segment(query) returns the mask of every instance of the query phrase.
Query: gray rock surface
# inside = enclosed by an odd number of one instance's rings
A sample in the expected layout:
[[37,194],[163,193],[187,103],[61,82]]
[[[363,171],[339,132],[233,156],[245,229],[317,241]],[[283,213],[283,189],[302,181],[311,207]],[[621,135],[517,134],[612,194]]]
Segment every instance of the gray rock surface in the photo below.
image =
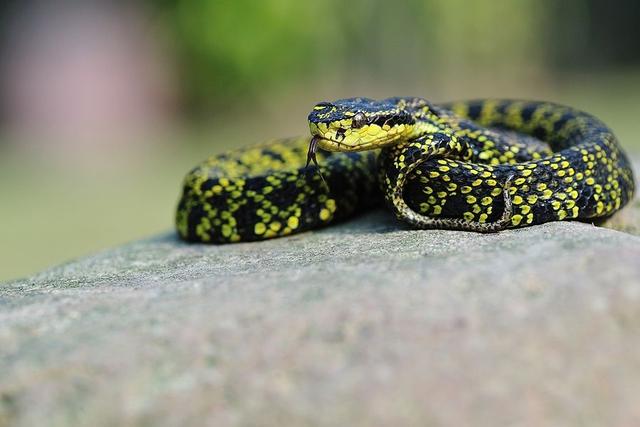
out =
[[173,233],[134,243],[62,265],[31,278],[0,285],[0,425],[190,425],[455,426],[625,426],[640,425],[640,237],[582,223],[558,223],[489,235],[448,231],[416,231],[403,228],[381,210],[324,230],[266,242],[220,246],[188,245],[177,240]]

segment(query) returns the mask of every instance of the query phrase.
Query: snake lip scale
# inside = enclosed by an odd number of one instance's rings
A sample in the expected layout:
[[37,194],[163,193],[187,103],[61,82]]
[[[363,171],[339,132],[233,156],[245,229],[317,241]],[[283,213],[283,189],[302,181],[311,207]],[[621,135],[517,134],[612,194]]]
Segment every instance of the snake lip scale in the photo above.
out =
[[177,233],[187,241],[221,243],[263,240],[322,227],[384,203],[400,220],[418,228],[437,228],[483,232],[492,232],[562,220],[595,222],[611,216],[631,200],[635,191],[633,173],[628,159],[611,130],[597,118],[573,108],[549,102],[491,99],[438,104],[416,97],[396,97],[380,100],[354,98],[318,103],[310,112],[308,121],[312,137],[281,139],[213,156],[197,166],[186,175],[176,214]]

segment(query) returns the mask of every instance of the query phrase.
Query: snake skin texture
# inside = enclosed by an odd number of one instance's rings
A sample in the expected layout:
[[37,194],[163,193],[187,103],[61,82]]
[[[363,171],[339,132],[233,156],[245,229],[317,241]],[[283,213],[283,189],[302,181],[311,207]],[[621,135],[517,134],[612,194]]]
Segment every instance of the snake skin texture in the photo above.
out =
[[321,168],[325,183],[314,167],[305,167],[309,138],[293,138],[273,141],[264,144],[211,157],[188,173],[184,180],[182,196],[177,209],[176,222],[179,235],[187,241],[219,243],[252,241],[287,235],[320,227],[368,209],[381,201],[376,178],[376,153],[372,151],[353,153],[325,153],[320,156]]
[[[186,240],[217,243],[259,240],[316,228],[366,210],[383,199],[399,219],[418,228],[440,228],[488,232],[561,220],[597,221],[609,217],[633,197],[634,181],[629,161],[609,128],[589,114],[554,103],[504,100],[480,100],[437,105],[420,98],[392,98],[376,101],[364,97],[317,104],[309,115],[313,149],[307,154],[308,139],[277,140],[267,144],[212,157],[191,171],[186,177],[176,217],[178,233]],[[318,151],[320,170],[305,167],[305,160],[315,156],[316,145],[325,151]]]

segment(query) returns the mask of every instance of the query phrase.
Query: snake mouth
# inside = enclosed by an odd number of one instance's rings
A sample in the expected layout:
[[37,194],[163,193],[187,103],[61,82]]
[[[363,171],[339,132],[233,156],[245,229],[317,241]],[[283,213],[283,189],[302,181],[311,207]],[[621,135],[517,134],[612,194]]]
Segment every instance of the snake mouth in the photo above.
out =
[[314,135],[312,138],[312,143],[315,139],[315,149],[319,148],[326,151],[337,152],[356,152],[369,150],[375,148],[376,144],[367,142],[354,145],[345,143],[344,141],[340,141],[332,138],[327,138],[326,136]]
[[316,152],[318,148],[328,151],[353,151],[354,147],[339,140],[332,138],[327,135],[312,133],[311,145],[313,145]]
[[397,143],[399,139],[410,136],[409,131],[412,130],[404,125],[395,127],[391,127],[387,124],[381,125],[372,123],[357,127],[353,127],[352,119],[348,119],[346,124],[342,122],[336,123],[322,123],[309,122],[310,131],[314,139],[317,138],[315,145],[324,150],[334,152],[358,152],[380,148]]
[[334,140],[326,138],[317,134],[312,136],[307,153],[307,159],[305,168],[308,168],[311,163],[313,163],[320,177],[327,188],[328,186],[322,173],[316,156],[319,149],[336,152],[349,152],[362,151],[371,148],[362,146],[356,147]]

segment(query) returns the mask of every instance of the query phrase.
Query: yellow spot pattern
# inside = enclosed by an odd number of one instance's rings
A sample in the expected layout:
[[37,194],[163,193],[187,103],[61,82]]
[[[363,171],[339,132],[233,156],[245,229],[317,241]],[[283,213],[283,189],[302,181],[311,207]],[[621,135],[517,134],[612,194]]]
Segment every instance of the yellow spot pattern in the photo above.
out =
[[[348,155],[318,152],[321,171],[331,185],[327,189],[318,173],[306,173],[308,138],[273,141],[259,146],[211,157],[186,175],[176,217],[177,232],[187,240],[207,242],[231,242],[272,238],[319,227],[371,205],[376,197],[376,178],[388,203],[399,218],[421,227],[436,226],[484,231],[495,230],[507,203],[513,204],[508,226],[518,227],[556,220],[574,219],[589,220],[610,215],[627,203],[634,192],[633,176],[628,161],[611,132],[597,119],[572,109],[554,104],[493,100],[471,103],[457,102],[447,110],[418,98],[398,98],[373,110],[342,110],[333,104],[320,104],[312,111],[325,121],[310,123],[311,133],[322,136],[318,146],[326,150],[352,152]],[[378,164],[375,151],[362,151],[386,147]],[[412,120],[396,119],[408,111]],[[355,126],[358,115],[364,116],[365,122]],[[497,131],[501,126],[512,131]]]

